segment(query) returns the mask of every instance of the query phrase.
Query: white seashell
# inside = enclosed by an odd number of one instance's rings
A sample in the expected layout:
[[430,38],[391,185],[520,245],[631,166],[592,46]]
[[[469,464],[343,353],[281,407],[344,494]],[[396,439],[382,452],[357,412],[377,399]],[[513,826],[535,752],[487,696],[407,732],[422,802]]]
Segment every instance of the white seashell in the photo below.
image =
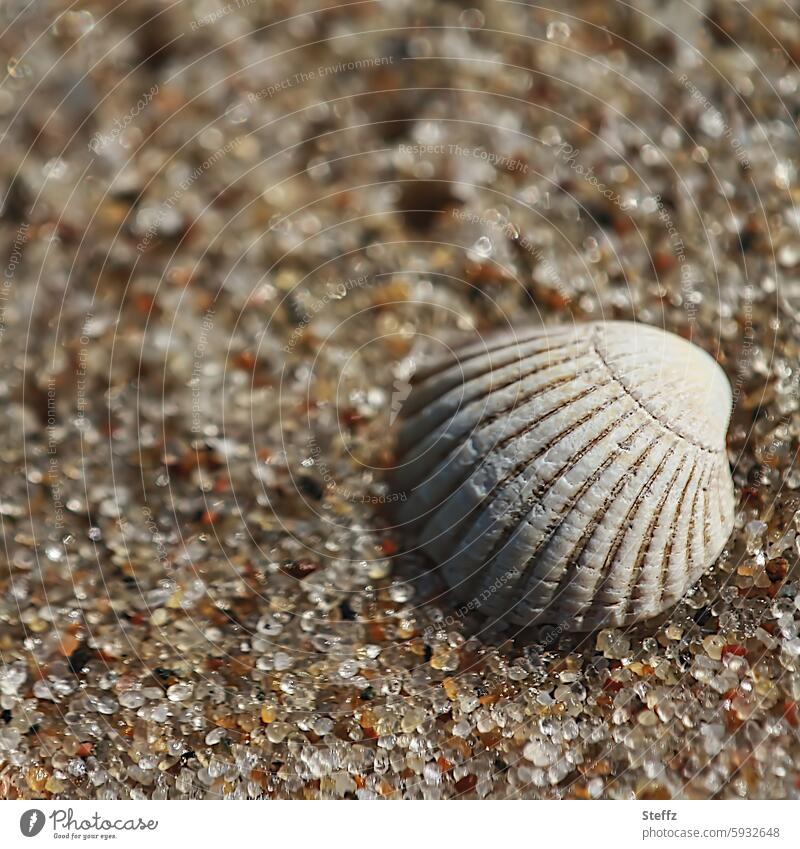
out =
[[728,379],[709,354],[677,336],[646,325],[624,322],[596,323],[512,332],[461,350],[418,373],[401,415],[394,485],[407,495],[398,507],[399,522],[412,530],[419,545],[437,562],[457,601],[521,626],[548,622],[574,631],[629,624],[655,616],[676,602],[721,553],[734,524],[734,494],[725,441],[732,400]]

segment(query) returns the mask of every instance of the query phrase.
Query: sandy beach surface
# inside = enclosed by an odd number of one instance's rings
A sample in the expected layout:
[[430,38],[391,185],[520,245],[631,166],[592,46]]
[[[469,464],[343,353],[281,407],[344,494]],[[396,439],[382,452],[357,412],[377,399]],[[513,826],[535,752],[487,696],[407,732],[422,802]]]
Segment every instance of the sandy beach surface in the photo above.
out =
[[[800,18],[786,2],[561,2],[551,8],[508,2],[305,3],[207,0],[174,4],[3,3],[1,45],[8,63],[0,94],[3,275],[0,281],[0,530],[0,797],[11,799],[356,798],[784,799],[800,797],[800,470],[798,464],[800,265],[796,123],[800,114]],[[666,617],[631,629],[577,635],[556,627],[503,631],[448,603],[435,570],[392,529],[391,428],[415,365],[429,350],[523,322],[553,324],[620,318],[654,324],[692,340],[719,361],[734,390],[728,445],[737,498],[736,528],[719,561]]]

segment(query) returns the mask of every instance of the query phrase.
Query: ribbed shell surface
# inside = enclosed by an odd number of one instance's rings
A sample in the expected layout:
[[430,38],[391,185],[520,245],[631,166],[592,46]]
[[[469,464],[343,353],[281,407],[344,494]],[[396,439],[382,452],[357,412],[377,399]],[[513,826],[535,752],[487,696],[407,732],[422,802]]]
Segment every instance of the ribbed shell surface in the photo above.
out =
[[725,440],[731,404],[731,390],[723,371],[704,351],[683,339],[650,326],[624,322],[597,323],[511,332],[455,351],[452,357],[419,369],[401,415],[394,487],[407,493],[397,512],[398,523],[437,562],[456,600],[521,626],[549,622],[570,630],[627,625],[656,615],[676,602],[720,554],[732,530],[735,504]]

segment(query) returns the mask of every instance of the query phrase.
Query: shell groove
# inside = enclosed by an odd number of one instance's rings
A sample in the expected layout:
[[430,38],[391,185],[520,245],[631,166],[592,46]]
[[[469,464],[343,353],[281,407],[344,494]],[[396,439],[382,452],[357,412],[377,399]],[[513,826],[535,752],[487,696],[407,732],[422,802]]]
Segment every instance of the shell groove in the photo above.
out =
[[456,600],[520,626],[548,622],[572,631],[626,625],[655,616],[676,602],[718,557],[734,527],[734,490],[724,443],[732,400],[728,379],[710,355],[683,339],[650,326],[625,322],[596,322],[591,324],[511,332],[464,348],[418,372],[401,415],[394,486],[407,495],[398,507],[397,520],[437,563]]

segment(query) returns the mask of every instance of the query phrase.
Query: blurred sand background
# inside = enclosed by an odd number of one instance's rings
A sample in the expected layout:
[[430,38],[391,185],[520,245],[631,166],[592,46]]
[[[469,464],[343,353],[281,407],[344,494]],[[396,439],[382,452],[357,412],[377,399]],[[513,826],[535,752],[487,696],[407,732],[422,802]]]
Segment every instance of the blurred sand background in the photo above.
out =
[[[0,289],[2,521],[0,580],[0,795],[7,798],[797,798],[800,793],[800,584],[798,580],[798,327],[800,250],[797,177],[800,17],[785,2],[562,2],[553,7],[489,0],[469,6],[450,2],[147,2],[2,4],[0,46],[7,68],[0,92],[3,277]],[[418,342],[488,332],[520,321],[580,321],[633,318],[689,337],[720,361],[735,391],[729,445],[740,507],[736,532],[718,564],[666,620],[632,632],[497,634],[451,609],[387,525],[383,467],[391,463],[390,422],[402,398]]]

